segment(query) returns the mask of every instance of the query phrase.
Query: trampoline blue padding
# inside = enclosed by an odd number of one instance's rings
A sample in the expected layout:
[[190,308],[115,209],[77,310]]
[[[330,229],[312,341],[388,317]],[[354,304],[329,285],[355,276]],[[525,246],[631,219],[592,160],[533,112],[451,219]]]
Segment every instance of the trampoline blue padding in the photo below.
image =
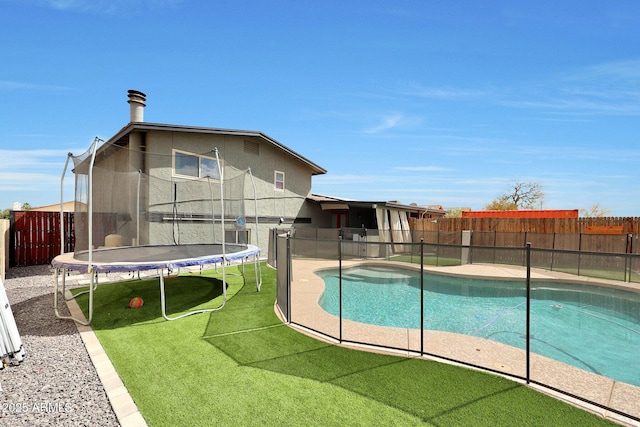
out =
[[[160,269],[173,269],[183,267],[220,263],[224,260],[231,261],[243,259],[260,253],[260,249],[253,245],[225,244],[224,251],[221,243],[213,244],[159,245],[133,246],[96,249],[92,251],[91,270],[98,272],[124,272]],[[63,270],[86,271],[89,265],[89,253],[87,251],[78,253],[65,253],[54,258],[51,265],[57,269]]]

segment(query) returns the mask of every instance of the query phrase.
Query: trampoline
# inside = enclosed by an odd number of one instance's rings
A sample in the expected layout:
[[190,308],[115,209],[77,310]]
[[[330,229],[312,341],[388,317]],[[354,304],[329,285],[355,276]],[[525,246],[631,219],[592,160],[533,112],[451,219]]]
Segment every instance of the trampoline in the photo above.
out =
[[[262,281],[259,260],[258,224],[256,186],[250,169],[239,169],[226,160],[223,168],[217,147],[203,153],[192,153],[193,144],[163,154],[157,150],[151,150],[133,136],[126,141],[105,142],[96,137],[91,147],[80,156],[68,155],[60,183],[61,207],[63,203],[64,180],[71,158],[75,177],[75,209],[72,229],[65,227],[60,215],[61,229],[70,231],[61,234],[61,254],[52,260],[55,281],[54,308],[56,317],[90,325],[94,312],[94,291],[98,286],[98,273],[157,271],[159,276],[161,312],[165,320],[174,320],[194,314],[219,310],[226,304],[226,267],[233,262],[241,262],[243,275],[245,259],[254,258],[256,286],[259,292]],[[214,266],[222,272],[223,303],[218,307],[191,311],[170,318],[166,311],[165,277],[182,268],[206,265]],[[58,309],[58,291],[68,300],[89,293],[87,319],[61,315]],[[73,296],[65,296],[66,278],[68,271],[86,272],[89,276],[89,289]],[[245,204],[252,201],[254,218],[248,221],[245,212]],[[71,240],[74,244],[74,251],[65,252],[65,247]],[[252,189],[252,197],[247,196]]]
[[[79,323],[87,325],[91,323],[93,315],[93,297],[97,284],[96,273],[123,272],[136,272],[154,270],[159,270],[160,299],[162,316],[167,320],[174,320],[194,314],[215,311],[223,307],[226,302],[226,286],[223,286],[224,301],[221,306],[215,308],[195,310],[173,317],[169,317],[166,312],[166,299],[164,275],[164,271],[170,272],[181,267],[212,265],[220,264],[224,266],[233,261],[244,260],[253,256],[256,262],[260,251],[258,247],[253,245],[217,244],[190,244],[185,245],[153,245],[130,247],[105,248],[92,251],[92,263],[89,265],[89,252],[73,253],[64,253],[54,258],[51,263],[55,270],[55,284],[54,301],[55,313],[58,318],[74,320]],[[90,279],[89,290],[80,294],[89,293],[88,321],[70,316],[64,316],[59,313],[57,299],[59,290],[65,295],[66,275],[68,270],[90,272]],[[256,285],[259,292],[260,279],[256,268]]]

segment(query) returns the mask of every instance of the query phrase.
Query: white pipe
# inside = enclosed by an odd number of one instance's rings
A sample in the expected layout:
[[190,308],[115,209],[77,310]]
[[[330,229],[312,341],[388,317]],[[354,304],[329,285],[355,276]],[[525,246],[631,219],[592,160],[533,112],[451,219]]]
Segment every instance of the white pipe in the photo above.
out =
[[[215,242],[215,238],[216,234],[215,229],[215,217],[214,200],[211,182],[211,177],[207,175],[207,179],[210,192],[211,211],[212,217],[212,242]],[[206,220],[204,217],[202,220]]]
[[64,185],[64,181],[68,166],[69,160],[72,156],[72,153],[69,152],[68,155],[61,178],[60,189],[60,225],[61,245],[60,254],[65,253],[65,243],[64,245],[65,240],[64,217],[64,190],[63,192]]
[[255,219],[256,241],[256,246],[260,247],[259,243],[258,222],[258,213],[257,196],[257,192],[255,183],[254,178],[252,174],[251,168],[249,166],[248,171],[251,181],[254,193],[253,192],[254,206]]
[[216,146],[214,149],[218,171],[220,186],[221,215],[222,237],[222,254],[223,258],[222,263],[222,278],[223,298],[226,303],[226,254],[225,231],[225,220],[224,197],[224,183],[223,172],[220,164],[218,148]]
[[[260,247],[259,242],[258,212],[257,197],[257,192],[255,183],[254,178],[252,174],[251,168],[249,166],[248,171],[251,181],[254,193],[253,196],[254,202],[255,224],[256,246]],[[255,261],[254,266],[256,278],[256,285],[259,292],[261,287],[262,282],[262,278],[258,255],[255,255]]]
[[137,191],[137,198],[136,221],[136,244],[131,246],[139,246],[140,244],[140,192],[141,180],[142,170],[138,170],[139,176],[138,174]]
[[[92,195],[93,191],[93,170],[97,146],[98,141],[102,141],[100,138],[96,137],[93,144],[93,151],[91,157],[88,173],[88,196],[87,200],[88,208],[88,265],[88,273],[92,274],[92,264],[93,242],[93,199]],[[90,306],[92,302],[92,298],[90,298]],[[89,289],[92,291],[92,287]]]

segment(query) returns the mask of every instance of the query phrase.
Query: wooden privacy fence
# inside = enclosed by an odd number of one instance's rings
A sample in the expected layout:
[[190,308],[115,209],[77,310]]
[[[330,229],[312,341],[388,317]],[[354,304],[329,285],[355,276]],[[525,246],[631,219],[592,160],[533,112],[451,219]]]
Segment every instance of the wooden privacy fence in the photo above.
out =
[[428,243],[450,244],[457,245],[462,244],[462,231],[471,231],[471,246],[522,247],[529,241],[534,248],[590,252],[627,253],[640,253],[640,218],[546,218],[542,219],[514,218],[437,218],[416,220],[413,225],[413,241],[423,240]]
[[416,219],[413,226],[414,230],[437,231],[445,231],[449,232],[465,230],[507,232],[528,232],[569,234],[574,233],[597,234],[640,234],[640,217],[603,217],[601,218],[448,218],[426,219]]
[[[61,241],[60,212],[15,211],[11,213],[10,246],[10,266],[25,266],[49,264],[54,257],[60,254]],[[64,211],[64,234],[66,238],[64,252],[70,252],[74,250],[73,213]]]

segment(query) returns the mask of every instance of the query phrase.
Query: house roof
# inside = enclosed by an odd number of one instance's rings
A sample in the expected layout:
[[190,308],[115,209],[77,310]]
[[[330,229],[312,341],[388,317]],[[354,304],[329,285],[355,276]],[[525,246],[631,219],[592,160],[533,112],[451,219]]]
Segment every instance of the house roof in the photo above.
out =
[[[29,209],[30,211],[51,212],[60,212],[61,206],[58,202],[58,204],[46,205],[47,206],[34,207]],[[67,201],[62,204],[62,209],[65,212],[75,212],[75,201]]]
[[347,209],[351,206],[355,207],[374,208],[379,206],[383,206],[387,208],[422,213],[426,212],[431,213],[444,215],[448,212],[439,206],[423,206],[415,204],[406,205],[396,201],[364,201],[340,198],[324,195],[312,194],[307,198],[321,204],[322,210],[339,209]]
[[274,139],[259,131],[240,130],[191,126],[141,122],[130,122],[106,142],[106,144],[117,144],[128,136],[131,132],[138,131],[162,131],[228,135],[232,135],[244,137],[256,137],[266,142],[276,148],[297,159],[312,169],[312,175],[319,175],[327,173],[325,169],[287,147]]

